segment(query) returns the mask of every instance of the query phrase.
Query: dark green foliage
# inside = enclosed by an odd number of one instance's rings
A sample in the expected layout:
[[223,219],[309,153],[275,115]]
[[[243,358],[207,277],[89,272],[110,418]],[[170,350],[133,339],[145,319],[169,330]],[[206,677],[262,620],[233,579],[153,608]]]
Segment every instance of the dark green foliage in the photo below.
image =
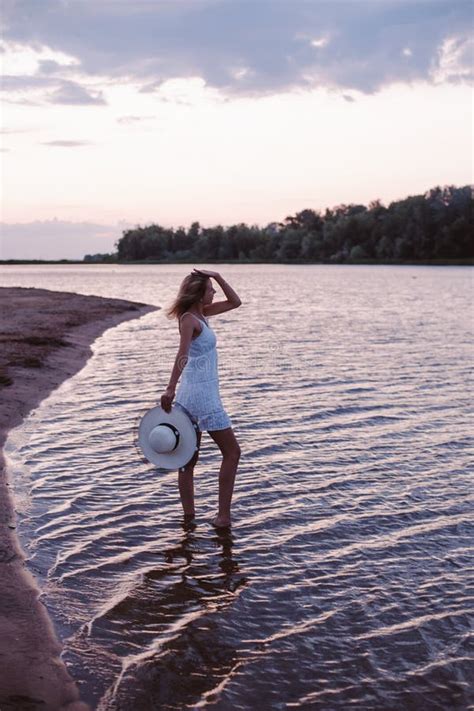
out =
[[[117,261],[117,255],[115,254],[102,253],[92,254],[85,255],[83,262],[87,262],[108,263]],[[60,260],[63,261],[68,261],[66,260]]]
[[187,230],[181,226],[175,230],[153,225],[125,231],[117,243],[117,255],[108,255],[121,261],[184,262],[236,261],[241,262],[329,262],[333,263],[426,261],[435,260],[469,260],[474,258],[473,242],[471,237],[473,222],[473,198],[471,185],[462,187],[447,186],[434,188],[423,195],[412,196],[384,207],[378,199],[367,206],[354,204],[337,206],[322,213],[307,209],[285,219],[283,223],[271,223],[265,227],[243,224],[202,228],[197,221]]

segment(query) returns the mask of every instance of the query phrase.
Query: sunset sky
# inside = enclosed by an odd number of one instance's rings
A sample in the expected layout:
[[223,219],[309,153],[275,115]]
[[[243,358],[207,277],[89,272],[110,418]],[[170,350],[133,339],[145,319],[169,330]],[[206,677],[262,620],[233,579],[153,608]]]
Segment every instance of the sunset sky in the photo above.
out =
[[342,203],[389,202],[439,185],[472,183],[472,144],[473,2],[462,0],[3,0],[1,58],[2,68],[2,236],[0,258],[82,258],[85,253],[110,251],[125,227],[154,222],[175,227],[198,221],[204,226],[242,222],[264,225],[305,208],[321,210]]

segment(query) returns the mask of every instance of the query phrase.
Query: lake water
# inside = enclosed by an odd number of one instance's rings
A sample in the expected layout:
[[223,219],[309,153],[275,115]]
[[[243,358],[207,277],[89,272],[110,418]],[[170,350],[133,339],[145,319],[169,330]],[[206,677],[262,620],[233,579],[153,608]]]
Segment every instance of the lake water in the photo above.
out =
[[[209,524],[217,503],[218,450],[206,433],[195,473],[197,524],[183,526],[175,472],[158,474],[137,456],[133,433],[137,416],[157,401],[168,380],[178,343],[177,327],[159,311],[115,327],[95,342],[93,356],[82,371],[55,391],[9,439],[8,448],[20,514],[20,536],[32,571],[39,577],[45,603],[64,646],[64,660],[79,684],[83,699],[99,710],[198,709],[414,709],[466,709],[473,703],[471,654],[472,490],[472,269],[462,267],[222,265],[216,267],[243,298],[241,308],[211,319],[218,341],[222,397],[243,452],[234,493],[232,534],[217,533]],[[188,265],[112,266],[29,266],[0,268],[0,284],[39,287],[136,300],[163,306],[171,301]]]

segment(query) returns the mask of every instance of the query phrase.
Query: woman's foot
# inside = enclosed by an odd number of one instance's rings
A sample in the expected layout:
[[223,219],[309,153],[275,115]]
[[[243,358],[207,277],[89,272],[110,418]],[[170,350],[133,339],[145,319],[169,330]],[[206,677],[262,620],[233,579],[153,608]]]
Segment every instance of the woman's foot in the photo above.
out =
[[213,518],[211,524],[216,528],[227,528],[231,526],[231,523],[230,518],[226,518],[219,515],[218,515]]
[[197,526],[197,524],[195,516],[185,515],[184,516],[182,523],[182,527],[185,532],[191,532],[195,530]]

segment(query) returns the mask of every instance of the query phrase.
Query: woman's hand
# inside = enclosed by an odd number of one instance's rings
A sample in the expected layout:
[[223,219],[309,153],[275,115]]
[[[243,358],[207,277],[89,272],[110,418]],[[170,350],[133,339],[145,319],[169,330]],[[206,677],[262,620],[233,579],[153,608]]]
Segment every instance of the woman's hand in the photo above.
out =
[[218,272],[206,270],[201,270],[194,268],[193,273],[209,277],[216,279],[220,276]]
[[165,412],[170,412],[172,403],[175,395],[175,389],[168,386],[166,390],[161,397],[161,406]]

